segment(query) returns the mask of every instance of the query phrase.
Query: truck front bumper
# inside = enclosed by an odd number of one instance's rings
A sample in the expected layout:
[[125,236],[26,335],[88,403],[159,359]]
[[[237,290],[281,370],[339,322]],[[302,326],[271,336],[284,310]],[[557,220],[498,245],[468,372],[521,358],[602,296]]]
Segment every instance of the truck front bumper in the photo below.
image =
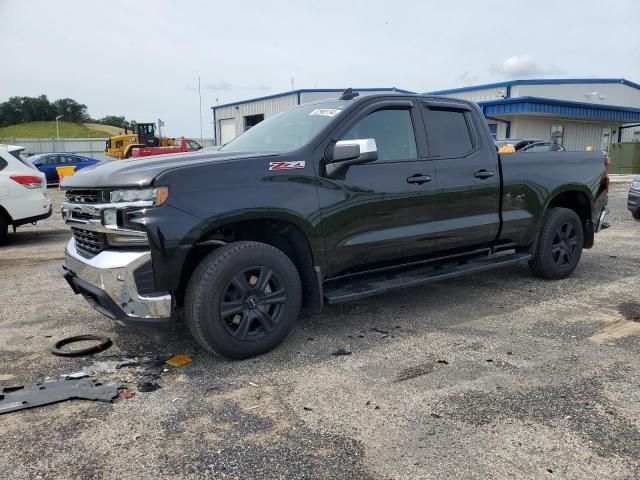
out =
[[151,260],[151,253],[147,250],[106,250],[91,258],[86,258],[78,252],[74,239],[70,239],[65,250],[65,260],[62,269],[62,274],[76,294],[80,294],[100,313],[124,325],[135,327],[158,341],[166,341],[173,310],[173,299],[171,294],[163,293],[147,296],[139,295],[134,274],[135,270]]

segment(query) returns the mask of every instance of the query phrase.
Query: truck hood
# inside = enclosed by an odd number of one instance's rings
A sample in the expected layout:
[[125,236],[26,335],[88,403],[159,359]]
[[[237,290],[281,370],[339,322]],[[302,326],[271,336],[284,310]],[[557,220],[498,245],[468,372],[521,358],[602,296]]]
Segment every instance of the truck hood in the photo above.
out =
[[160,155],[142,158],[135,158],[124,160],[110,160],[99,163],[93,166],[84,168],[73,175],[64,178],[61,187],[68,188],[141,187],[151,185],[153,179],[163,172],[176,168],[213,162],[224,162],[239,159],[245,159],[265,157],[276,155],[275,153],[229,152],[223,152],[208,150],[176,154]]

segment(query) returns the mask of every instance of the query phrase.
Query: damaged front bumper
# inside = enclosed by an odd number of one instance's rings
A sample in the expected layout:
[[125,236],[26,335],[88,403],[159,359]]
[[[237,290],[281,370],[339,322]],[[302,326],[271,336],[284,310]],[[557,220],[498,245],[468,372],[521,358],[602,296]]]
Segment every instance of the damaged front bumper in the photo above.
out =
[[65,261],[61,272],[75,293],[80,294],[99,312],[121,324],[137,328],[158,341],[166,341],[173,310],[173,298],[169,292],[155,292],[149,295],[139,294],[134,272],[152,260],[149,250],[105,250],[90,258],[83,256],[76,248],[75,239],[70,239],[65,250]]

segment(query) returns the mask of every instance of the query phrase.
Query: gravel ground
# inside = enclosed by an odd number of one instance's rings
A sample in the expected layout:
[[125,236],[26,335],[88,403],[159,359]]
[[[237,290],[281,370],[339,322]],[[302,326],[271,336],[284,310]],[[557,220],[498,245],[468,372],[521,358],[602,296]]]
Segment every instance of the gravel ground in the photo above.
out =
[[[80,333],[102,333],[114,339],[114,346],[102,355],[193,355],[193,363],[163,372],[157,381],[162,388],[110,403],[76,400],[0,416],[0,472],[10,472],[13,479],[54,478],[243,478],[435,478],[493,478],[632,479],[640,476],[640,376],[636,363],[640,352],[640,275],[639,222],[634,222],[624,206],[628,184],[615,184],[610,195],[612,228],[599,234],[594,249],[586,251],[573,277],[554,283],[533,278],[523,265],[371,298],[366,301],[327,308],[320,316],[301,318],[298,327],[280,348],[259,358],[235,363],[211,357],[197,348],[179,324],[168,345],[155,344],[97,314],[79,297],[75,296],[57,272],[69,234],[58,214],[34,227],[23,227],[0,252],[0,387],[56,378],[86,366],[92,360],[59,358],[48,353],[53,340]],[[140,369],[127,367],[98,375],[102,381],[122,380],[135,392]],[[339,347],[353,351],[348,357],[330,355]],[[57,209],[61,194],[50,188]]]

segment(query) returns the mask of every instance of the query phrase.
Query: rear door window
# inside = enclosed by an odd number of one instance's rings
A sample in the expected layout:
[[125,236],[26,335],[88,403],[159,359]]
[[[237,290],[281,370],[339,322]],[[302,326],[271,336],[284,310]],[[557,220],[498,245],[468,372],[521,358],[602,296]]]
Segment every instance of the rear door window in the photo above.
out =
[[432,157],[449,158],[462,157],[471,153],[475,148],[475,141],[470,118],[464,110],[425,108],[423,111],[424,115],[430,153]]

